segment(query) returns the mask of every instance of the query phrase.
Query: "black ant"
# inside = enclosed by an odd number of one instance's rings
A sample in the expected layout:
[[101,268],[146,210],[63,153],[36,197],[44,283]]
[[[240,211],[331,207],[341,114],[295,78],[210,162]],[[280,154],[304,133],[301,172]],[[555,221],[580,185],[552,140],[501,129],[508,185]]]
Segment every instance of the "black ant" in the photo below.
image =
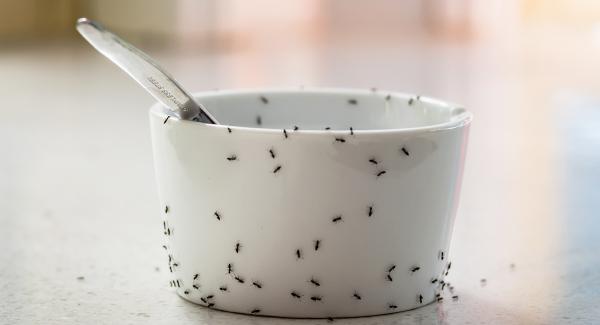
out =
[[274,149],[270,149],[269,151],[272,158],[274,159],[275,158],[275,154],[273,150]]
[[316,240],[315,243],[315,251],[318,251],[320,243],[320,240]]
[[186,295],[190,294],[189,293],[189,290],[185,290],[184,293]]
[[193,276],[193,280],[194,280],[198,279],[199,275],[200,274],[196,274]]
[[342,216],[340,215],[337,216],[332,219],[332,222],[336,223],[342,220]]
[[214,214],[216,216],[217,220],[221,220],[221,216],[219,212],[217,211],[215,211]]
[[233,161],[237,160],[237,156],[236,155],[232,155],[226,158],[228,161]]
[[441,302],[443,299],[443,297],[438,297],[437,300],[437,302]]
[[350,127],[350,135],[354,135],[353,127]]
[[414,101],[413,97],[412,99],[411,97],[408,102],[408,105],[412,105]]
[[313,278],[311,278],[310,282],[314,285],[318,287],[320,286],[320,283],[316,280]]
[[208,303],[206,299],[203,297],[199,298],[202,299],[200,300],[206,304],[207,303]]
[[239,281],[238,282],[243,284],[245,282],[244,279],[238,276],[235,276],[235,280]]
[[378,177],[379,177],[385,174],[387,172],[384,170],[379,172],[375,175]]
[[262,285],[258,282],[254,281],[256,282],[252,282],[253,285],[260,289],[261,287],[262,289]]
[[389,101],[391,99],[391,95],[389,93],[385,98],[386,101]]
[[261,124],[262,126],[262,119],[260,115],[257,115],[256,120],[256,124],[260,126]]
[[227,287],[225,286],[221,286],[219,289],[219,290],[224,292],[227,291]]
[[166,116],[168,117],[164,120],[163,124],[167,124],[166,123],[170,117],[171,116]]
[[285,138],[287,139],[288,137],[287,131],[284,129],[283,128],[283,133]]
[[374,207],[372,205],[368,207],[368,215],[370,218],[373,214],[373,211]]
[[348,103],[352,105],[356,105],[357,104],[357,100],[355,99],[350,99],[349,98]]
[[391,309],[395,309],[399,307],[396,306],[398,305],[390,304],[387,306]]
[[386,274],[388,275],[386,277],[388,281],[392,282],[393,280],[393,279],[390,274]]
[[431,280],[432,285],[433,284],[437,282],[438,280],[439,279],[435,278]]
[[289,294],[295,298],[300,299],[301,297],[301,295],[294,291],[293,291]]
[[440,251],[440,259],[443,260],[444,260],[444,251]]
[[420,293],[419,298],[419,303],[422,304],[423,302],[423,297]]
[[330,127],[325,127],[325,130],[330,130],[332,128]]
[[238,253],[239,253],[241,246],[242,245],[238,242],[237,244],[236,242],[235,248],[235,252]]
[[322,299],[322,297],[318,296],[311,296],[310,300],[311,299],[313,301],[321,301]]
[[447,266],[447,270],[450,270],[452,263],[453,262],[449,262]]
[[265,104],[268,104],[269,102],[269,100],[264,96],[260,96],[260,100]]
[[409,270],[413,273],[421,269],[420,268],[419,266],[415,266],[413,267]]
[[206,299],[209,300],[215,297],[214,296],[214,295],[211,294],[211,295],[206,296]]
[[273,173],[277,173],[282,167],[283,166],[279,165],[273,170]]
[[402,147],[401,150],[406,156],[409,156],[410,155],[406,148],[404,147]]
[[230,127],[227,127],[228,133],[231,133],[232,131]]
[[176,281],[177,287],[182,287],[180,285],[180,281],[177,279]]
[[207,304],[208,309],[209,308],[212,308],[215,304],[214,303],[211,303]]
[[301,257],[301,250],[299,249],[296,250],[296,255],[299,260]]
[[458,295],[454,295],[453,297],[452,295],[452,299],[455,301],[459,299],[459,296]]
[[396,267],[396,265],[392,265],[388,270],[388,273],[393,271]]
[[255,314],[260,312],[262,310],[258,309],[255,309],[250,312],[253,314]]
[[299,130],[299,127],[298,126],[294,126],[293,130],[295,131]]
[[374,158],[370,158],[372,159],[369,159],[369,162],[375,165],[379,164],[378,163]]
[[343,143],[347,142],[346,141],[345,139],[338,137],[337,138],[336,136],[335,141]]
[[329,322],[333,322],[334,320],[335,319],[331,317],[327,317],[327,319]]
[[362,298],[356,291],[353,295],[355,299],[356,298],[357,300],[361,300]]
[[233,267],[231,263],[230,262],[227,266],[228,272],[228,274],[231,274],[232,272]]
[[199,286],[195,284],[193,286],[194,289],[199,290]]
[[167,206],[165,206],[165,211],[164,209],[165,213],[168,213],[169,209],[169,207]]
[[166,250],[167,250],[167,246],[166,245],[162,245],[162,247]]

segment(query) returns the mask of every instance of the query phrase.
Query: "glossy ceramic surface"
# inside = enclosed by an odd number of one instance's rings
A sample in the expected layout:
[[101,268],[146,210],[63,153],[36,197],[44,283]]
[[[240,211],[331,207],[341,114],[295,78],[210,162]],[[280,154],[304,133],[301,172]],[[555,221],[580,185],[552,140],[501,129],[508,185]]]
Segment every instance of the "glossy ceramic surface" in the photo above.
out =
[[262,90],[241,92],[225,91],[199,94],[196,98],[210,110],[218,120],[231,125],[209,125],[170,118],[157,105],[151,109],[150,117],[166,253],[172,276],[171,284],[184,299],[213,308],[241,313],[293,317],[348,317],[389,313],[415,308],[432,302],[444,287],[443,279],[450,269],[449,246],[458,199],[471,114],[452,105],[425,98],[379,91],[323,90]]

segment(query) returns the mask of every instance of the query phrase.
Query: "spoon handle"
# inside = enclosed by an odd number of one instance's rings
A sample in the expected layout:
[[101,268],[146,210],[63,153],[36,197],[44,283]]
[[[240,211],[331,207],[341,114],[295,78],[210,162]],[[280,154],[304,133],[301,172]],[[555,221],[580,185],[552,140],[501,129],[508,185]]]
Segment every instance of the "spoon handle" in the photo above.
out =
[[81,17],[77,22],[76,27],[79,33],[97,50],[127,73],[160,102],[164,105],[176,116],[183,120],[192,120],[212,124],[218,124],[208,111],[193,99],[177,82],[146,54],[107,30],[101,25],[94,21]]

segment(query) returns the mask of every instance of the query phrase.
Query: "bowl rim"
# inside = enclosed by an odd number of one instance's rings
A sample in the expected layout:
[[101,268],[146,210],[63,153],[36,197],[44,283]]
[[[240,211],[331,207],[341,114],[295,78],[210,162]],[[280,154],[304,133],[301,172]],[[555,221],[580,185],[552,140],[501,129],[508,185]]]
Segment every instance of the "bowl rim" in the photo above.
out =
[[[320,87],[276,87],[211,90],[191,93],[196,100],[203,97],[219,95],[247,95],[251,94],[262,95],[277,93],[329,93],[353,95],[379,94],[381,96],[391,95],[397,98],[405,99],[416,98],[420,101],[452,110],[457,110],[457,113],[445,122],[422,126],[406,128],[364,129],[352,130],[353,134],[387,134],[444,131],[469,126],[473,118],[473,114],[460,105],[426,96],[379,89],[375,89]],[[184,125],[220,129],[227,129],[266,134],[281,133],[283,129],[243,126],[223,124],[207,124],[186,120],[182,120],[168,113],[164,106],[157,101],[150,108],[150,116],[154,115],[158,118],[164,119],[170,116],[169,120]],[[349,129],[301,129],[292,131],[296,134],[329,134],[340,135],[349,133]]]

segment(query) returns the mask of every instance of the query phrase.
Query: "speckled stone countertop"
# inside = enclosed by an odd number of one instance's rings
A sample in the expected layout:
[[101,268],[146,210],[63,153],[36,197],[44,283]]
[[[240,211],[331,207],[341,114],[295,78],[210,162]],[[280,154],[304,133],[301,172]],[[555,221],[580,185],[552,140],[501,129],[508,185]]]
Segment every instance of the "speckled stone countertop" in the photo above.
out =
[[[295,320],[239,315],[202,308],[182,300],[170,289],[166,257],[161,248],[161,226],[154,178],[148,121],[146,109],[153,101],[132,81],[86,46],[0,52],[0,70],[5,81],[0,88],[0,208],[0,324],[320,324],[328,320]],[[491,62],[485,51],[425,47],[428,59],[443,54],[449,67],[469,71],[469,80],[462,80],[466,91],[450,91],[433,83],[421,83],[421,91],[437,97],[453,96],[452,100],[463,103],[475,113],[465,175],[463,193],[450,254],[453,264],[448,280],[455,288],[458,300],[446,295],[444,301],[406,312],[384,316],[337,320],[341,324],[504,324],[593,323],[600,319],[599,199],[600,129],[599,101],[576,91],[560,92],[570,79],[543,79],[511,65],[514,61]],[[374,53],[335,48],[319,52],[322,70],[318,76],[265,77],[265,85],[342,82],[367,87],[376,79],[379,87],[397,89],[414,84],[412,78],[419,73],[409,67],[420,62],[407,48],[388,49],[376,55],[379,61],[389,63],[385,70],[369,71],[368,85],[362,78]],[[235,59],[156,54],[182,83],[193,89],[236,86],[236,76],[218,73],[220,66],[229,66]],[[215,81],[189,67],[212,66]],[[304,59],[300,53],[294,64],[310,65],[314,57]],[[587,87],[600,94],[598,83],[588,82]],[[474,59],[468,62],[460,59],[469,52]],[[500,94],[494,101],[491,89]],[[261,82],[243,86],[262,86]]]

